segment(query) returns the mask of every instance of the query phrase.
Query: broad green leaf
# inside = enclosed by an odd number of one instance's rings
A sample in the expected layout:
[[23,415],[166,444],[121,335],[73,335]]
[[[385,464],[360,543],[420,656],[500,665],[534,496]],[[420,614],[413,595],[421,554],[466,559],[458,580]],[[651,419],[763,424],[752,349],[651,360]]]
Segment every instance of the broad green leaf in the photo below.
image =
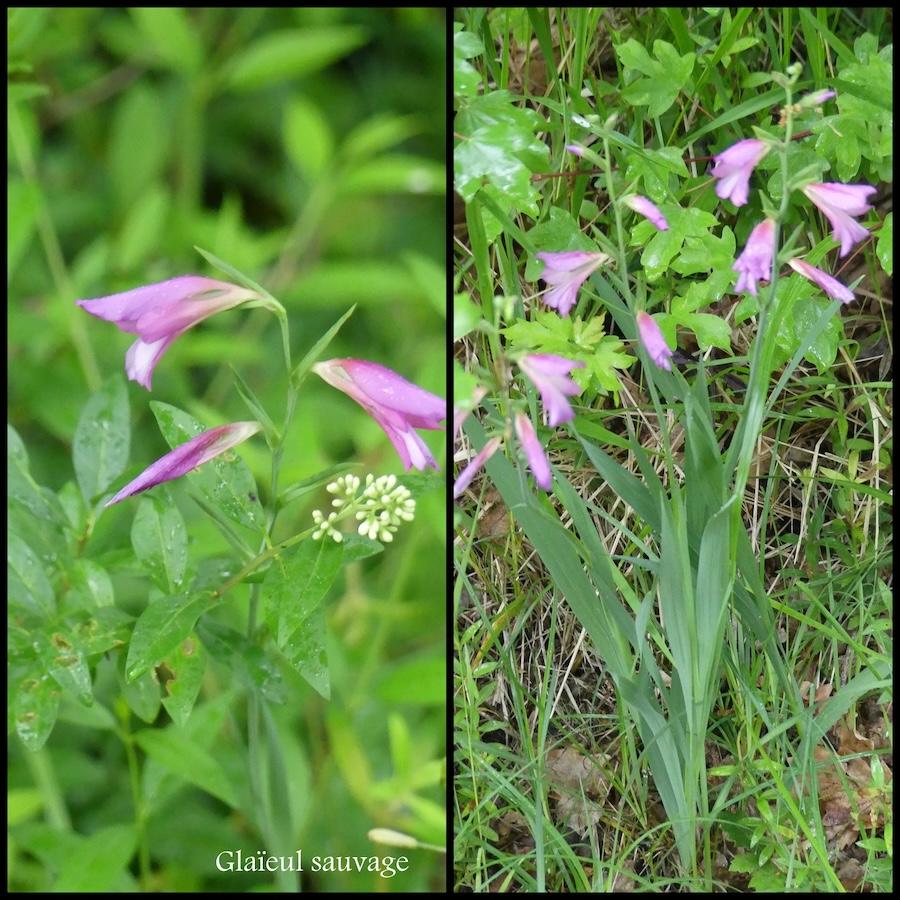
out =
[[139,28],[161,61],[174,70],[186,74],[196,73],[202,68],[204,59],[204,47],[198,23],[191,21],[191,16],[197,17],[199,10],[174,7],[138,7],[129,9]]
[[8,569],[8,596],[10,604],[26,609],[43,617],[49,617],[55,611],[55,599],[54,592],[40,559],[23,539],[17,533],[9,533],[7,539]]
[[177,725],[182,726],[186,723],[197,698],[206,668],[206,653],[203,646],[197,638],[191,635],[179,644],[177,648],[165,658],[159,672],[163,676],[162,689],[162,704]]
[[885,218],[881,228],[878,233],[878,237],[876,245],[876,252],[883,271],[892,276],[892,211]]
[[148,757],[179,777],[221,800],[232,808],[238,808],[238,799],[231,780],[222,766],[213,756],[188,737],[171,727],[163,729],[147,729],[135,733],[134,738]]
[[[252,530],[259,531],[264,527],[265,517],[258,499],[256,484],[251,472],[233,451],[215,458],[187,475],[189,481],[209,503],[234,521]],[[184,443],[206,430],[199,422],[187,413],[173,406],[152,400],[150,405],[165,439],[172,448]]]
[[43,521],[42,527],[46,529],[46,523],[52,523],[54,529],[65,522],[64,514],[56,497],[36,483],[30,473],[27,452],[21,438],[12,426],[8,424],[8,467],[7,484],[8,498],[32,516]]
[[124,471],[128,461],[130,441],[129,407],[125,384],[120,375],[112,376],[90,399],[81,414],[73,440],[73,460],[76,477],[83,496],[89,504],[110,485]]
[[108,172],[118,208],[123,214],[149,185],[160,182],[168,153],[171,130],[158,93],[146,80],[142,80],[123,93],[115,108],[112,118],[108,149]]
[[75,634],[78,644],[86,656],[101,654],[111,649],[124,647],[130,637],[132,617],[123,611],[113,606],[104,606],[92,610],[88,613],[81,612],[79,623],[75,627]]
[[320,606],[313,609],[281,648],[282,652],[301,676],[326,700],[330,700],[330,674],[327,655],[325,621],[324,612]]
[[443,658],[429,654],[403,659],[388,668],[375,686],[377,696],[389,703],[442,706],[446,699],[447,661]]
[[38,656],[45,669],[63,689],[70,692],[86,705],[93,703],[93,691],[90,673],[81,647],[75,645],[74,636],[56,632],[50,634],[42,634],[36,635],[38,646]]
[[286,107],[284,115],[284,144],[288,157],[299,172],[307,181],[314,182],[330,167],[334,153],[334,139],[328,120],[319,107],[304,97],[299,96],[292,99]]
[[140,500],[131,529],[131,541],[136,555],[144,568],[163,591],[170,593],[177,591],[183,582],[187,564],[187,533],[182,515],[168,491],[161,491],[151,496],[144,496]]
[[384,549],[384,545],[377,541],[352,532],[345,534],[342,543],[343,550],[342,565],[345,565],[362,560],[381,553]]
[[367,36],[362,29],[352,26],[328,26],[274,32],[261,37],[232,57],[227,66],[227,83],[233,89],[243,91],[258,89],[282,81],[307,75],[322,69],[353,52],[366,42]]
[[477,69],[467,60],[483,52],[484,46],[478,36],[470,32],[458,31],[454,35],[454,54],[453,85],[454,93],[458,96],[476,96],[482,79]]
[[644,76],[628,83],[622,91],[622,98],[631,105],[647,105],[649,117],[659,116],[673,104],[680,90],[688,83],[696,58],[694,53],[679,55],[675,48],[666,41],[654,40],[653,51],[655,59],[651,59],[645,48],[632,38],[615,50],[626,70],[637,71]]
[[120,878],[125,872],[137,845],[137,838],[134,827],[130,825],[112,825],[98,830],[80,842],[77,853],[70,855],[61,868],[52,888],[55,893],[103,893],[113,891],[117,886]]
[[262,594],[266,618],[279,646],[283,647],[288,640],[319,606],[336,577],[342,563],[342,546],[330,539],[326,538],[317,541],[305,540],[292,552],[288,551],[274,560],[263,583]]
[[130,642],[126,666],[127,681],[132,681],[162,661],[184,640],[188,637],[200,615],[209,604],[206,597],[192,594],[180,594],[151,601],[137,621]]
[[55,724],[58,712],[61,689],[55,680],[48,674],[43,674],[35,670],[20,682],[14,693],[13,710],[16,732],[28,750],[35,751],[43,747]]
[[158,678],[154,669],[149,669],[133,680],[121,680],[121,687],[122,695],[131,711],[139,718],[147,724],[153,724],[158,717],[161,703],[161,692]]
[[248,640],[243,634],[208,618],[197,625],[197,633],[211,656],[225,665],[228,672],[233,673],[249,688],[260,691],[261,696],[274,703],[284,703],[284,691],[281,674],[272,659],[259,645]]

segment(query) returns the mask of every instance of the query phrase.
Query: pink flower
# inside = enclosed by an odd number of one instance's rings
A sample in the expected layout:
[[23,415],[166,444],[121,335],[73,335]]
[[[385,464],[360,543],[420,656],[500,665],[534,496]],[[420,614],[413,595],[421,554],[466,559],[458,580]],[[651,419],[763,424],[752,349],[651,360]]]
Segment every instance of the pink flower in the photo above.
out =
[[453,499],[458,498],[469,485],[477,473],[491,457],[501,445],[500,439],[495,437],[490,439],[462,471],[454,482],[453,493]]
[[354,359],[333,359],[315,364],[312,369],[328,383],[351,397],[370,414],[385,432],[400,456],[405,468],[423,470],[427,465],[437,469],[437,465],[429,450],[413,428],[436,430],[444,427],[439,423],[446,418],[446,405],[444,400],[408,381],[392,370],[373,362]]
[[671,359],[673,352],[668,346],[662,333],[656,321],[648,314],[642,310],[637,312],[636,321],[638,328],[639,339],[653,362],[659,368],[671,371]]
[[851,217],[862,215],[872,208],[867,201],[868,196],[876,191],[875,187],[863,184],[849,185],[837,183],[814,183],[804,186],[803,192],[821,211],[831,223],[834,239],[841,242],[840,258],[846,256],[854,244],[866,238],[869,232]]
[[639,195],[628,195],[622,198],[622,203],[646,218],[660,231],[665,231],[669,229],[668,223],[661,211],[648,199]]
[[578,157],[583,157],[584,151],[584,147],[578,144],[570,144],[565,146],[565,150],[570,153]]
[[767,281],[771,280],[771,269],[775,248],[774,242],[775,228],[774,220],[767,218],[753,229],[742,254],[738,257],[732,267],[740,276],[735,287],[736,292],[745,290],[753,296],[757,296],[757,281],[763,280]]
[[568,375],[574,368],[583,368],[585,364],[579,361],[573,361],[559,356],[543,354],[531,354],[522,357],[519,361],[519,365],[522,370],[539,390],[544,408],[545,423],[553,427],[573,419],[575,415],[566,397],[581,394],[581,389]]
[[550,491],[552,484],[552,476],[548,459],[538,439],[530,419],[522,413],[517,413],[515,420],[515,429],[525,454],[529,466],[539,486],[545,490]]
[[472,403],[470,408],[462,409],[454,406],[453,411],[453,438],[455,440],[463,423],[472,410],[476,408],[487,393],[487,389],[482,386],[478,386],[474,391],[472,397]]
[[101,298],[76,301],[78,305],[94,316],[115,323],[122,331],[138,335],[139,339],[128,349],[126,356],[126,370],[128,377],[150,390],[153,370],[168,347],[180,334],[210,316],[250,300],[260,299],[256,292],[228,283],[199,276],[187,275]]
[[145,491],[161,483],[179,478],[233,447],[261,430],[262,426],[257,422],[238,422],[207,430],[169,452],[151,465],[104,504],[107,507],[117,503],[128,497]]
[[541,278],[546,284],[553,286],[551,290],[541,298],[546,305],[557,309],[561,316],[567,316],[576,302],[578,291],[585,280],[601,265],[610,260],[606,254],[598,252],[572,251],[562,252],[539,252],[536,257],[543,261],[545,265]]
[[836,96],[836,91],[829,89],[824,89],[804,96],[799,102],[799,106],[806,108],[817,106]]
[[714,157],[714,165],[710,173],[719,180],[716,186],[716,194],[721,199],[731,199],[735,206],[741,206],[747,203],[750,177],[754,168],[770,150],[770,146],[765,140],[747,139],[738,142]]
[[844,285],[822,270],[800,259],[794,258],[788,260],[788,264],[797,272],[821,288],[826,295],[845,304],[852,302],[855,298],[853,293]]

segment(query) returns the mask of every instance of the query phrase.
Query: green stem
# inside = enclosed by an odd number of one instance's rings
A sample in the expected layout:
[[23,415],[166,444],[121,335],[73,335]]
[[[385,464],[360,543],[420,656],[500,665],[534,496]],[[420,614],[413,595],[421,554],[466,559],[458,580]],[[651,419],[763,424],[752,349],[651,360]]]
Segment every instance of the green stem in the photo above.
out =
[[64,306],[72,341],[84,378],[91,392],[96,391],[101,383],[100,371],[86,329],[83,315],[75,304],[76,294],[66,266],[59,239],[40,184],[36,166],[30,152],[27,140],[18,110],[14,103],[9,110],[8,130],[14,153],[25,180],[39,196],[37,219],[37,228],[57,294]]
[[71,821],[66,807],[64,798],[58,784],[51,759],[47,750],[43,748],[34,752],[26,751],[24,757],[33,779],[40,793],[48,822],[52,828],[62,831],[71,830]]
[[130,714],[126,706],[120,714],[121,729],[119,731],[119,736],[123,743],[127,760],[134,812],[138,849],[140,887],[142,892],[149,892],[151,875],[149,844],[147,832],[147,812],[143,802],[140,778],[140,767],[132,735],[129,726]]

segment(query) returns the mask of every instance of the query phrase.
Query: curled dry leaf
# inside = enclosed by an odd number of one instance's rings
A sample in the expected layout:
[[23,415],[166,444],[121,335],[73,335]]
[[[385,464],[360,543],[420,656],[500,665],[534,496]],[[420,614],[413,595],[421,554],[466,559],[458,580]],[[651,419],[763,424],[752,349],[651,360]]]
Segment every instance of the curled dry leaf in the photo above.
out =
[[550,785],[549,796],[556,804],[557,822],[564,823],[577,833],[583,835],[600,820],[602,806],[607,798],[610,789],[599,764],[607,761],[603,756],[597,762],[572,748],[550,750],[547,756],[546,775]]

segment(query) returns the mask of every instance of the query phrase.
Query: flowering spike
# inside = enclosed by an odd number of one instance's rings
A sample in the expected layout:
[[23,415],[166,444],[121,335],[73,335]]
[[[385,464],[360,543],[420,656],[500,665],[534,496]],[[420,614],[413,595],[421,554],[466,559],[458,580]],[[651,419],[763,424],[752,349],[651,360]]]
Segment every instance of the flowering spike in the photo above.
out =
[[600,252],[567,251],[563,252],[539,252],[536,257],[546,264],[540,278],[553,288],[541,298],[546,305],[558,310],[560,315],[567,316],[576,302],[578,291],[585,280],[600,266],[610,261],[610,257]]
[[828,297],[846,304],[852,302],[855,298],[851,290],[824,271],[800,259],[793,258],[788,260],[788,264],[798,273],[820,287]]
[[757,282],[762,280],[770,281],[772,262],[775,250],[774,238],[775,234],[775,221],[768,218],[756,226],[751,232],[744,250],[732,267],[740,276],[735,286],[736,291],[745,290],[753,296],[757,296]]
[[239,422],[222,426],[205,431],[183,444],[173,449],[151,465],[104,504],[107,507],[117,503],[128,497],[145,491],[161,483],[181,477],[195,469],[261,430],[262,426],[257,422]]
[[770,150],[770,145],[765,141],[753,139],[746,139],[736,143],[714,157],[714,164],[710,172],[717,180],[716,193],[720,199],[730,199],[737,207],[747,203],[750,177],[754,168]]
[[351,397],[370,414],[385,432],[400,456],[406,469],[413,467],[421,471],[427,466],[439,468],[429,450],[413,428],[436,430],[444,427],[440,424],[446,417],[446,405],[444,400],[408,381],[392,370],[373,362],[354,359],[333,359],[315,364],[312,369],[328,383]]
[[875,187],[863,184],[813,183],[805,186],[802,191],[820,210],[828,219],[832,227],[834,239],[841,243],[840,257],[845,257],[854,244],[866,238],[869,233],[867,229],[855,221],[853,217],[862,215],[872,208],[867,201],[869,196],[876,191]]
[[200,276],[187,275],[100,298],[75,301],[88,313],[117,325],[122,331],[138,335],[138,339],[128,350],[126,356],[126,370],[128,377],[150,390],[154,369],[170,344],[182,333],[208,317],[248,301],[261,299],[259,293],[228,283]]
[[547,492],[552,488],[552,474],[546,454],[538,439],[530,419],[522,413],[517,413],[515,420],[515,426],[516,432],[523,449],[528,465],[535,477],[537,484]]
[[671,359],[673,352],[668,346],[657,322],[648,314],[641,309],[636,316],[639,338],[650,358],[656,366],[667,371],[671,371]]
[[544,409],[544,422],[553,428],[574,418],[574,413],[566,397],[581,394],[581,388],[568,376],[573,369],[584,367],[584,362],[571,360],[558,356],[546,354],[531,354],[522,357],[519,361],[519,366],[540,392]]

